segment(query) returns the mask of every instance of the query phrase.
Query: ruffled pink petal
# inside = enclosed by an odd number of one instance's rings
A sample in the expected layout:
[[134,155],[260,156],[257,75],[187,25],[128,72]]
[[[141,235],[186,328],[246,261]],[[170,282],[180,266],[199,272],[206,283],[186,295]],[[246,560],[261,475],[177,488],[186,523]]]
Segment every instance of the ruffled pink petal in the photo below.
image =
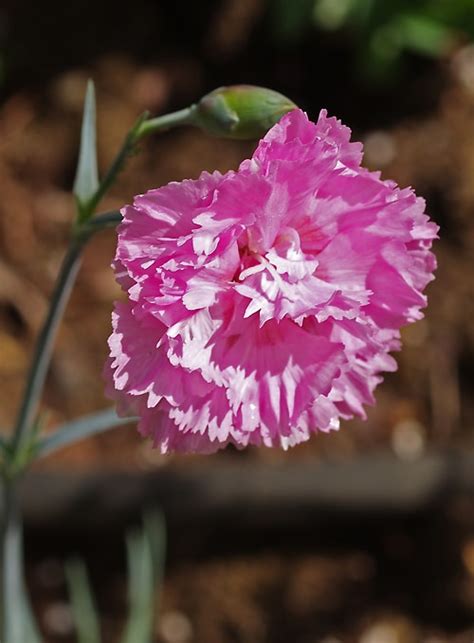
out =
[[365,415],[365,406],[374,403],[374,389],[383,380],[382,374],[397,369],[390,352],[400,348],[399,328],[420,318],[427,299],[423,291],[431,280],[437,263],[430,249],[439,229],[425,214],[425,204],[410,188],[402,189],[361,167],[362,146],[350,141],[350,130],[322,110],[317,123],[311,123],[303,112],[294,109],[272,128],[260,143],[252,159],[242,162],[238,172],[203,174],[198,180],[172,184],[136,197],[132,206],[124,207],[114,266],[119,283],[128,295],[128,303],[116,305],[107,366],[108,394],[116,400],[119,412],[139,415],[139,430],[165,453],[174,451],[211,453],[231,442],[238,447],[258,445],[289,447],[308,439],[312,432],[336,430],[341,419]]

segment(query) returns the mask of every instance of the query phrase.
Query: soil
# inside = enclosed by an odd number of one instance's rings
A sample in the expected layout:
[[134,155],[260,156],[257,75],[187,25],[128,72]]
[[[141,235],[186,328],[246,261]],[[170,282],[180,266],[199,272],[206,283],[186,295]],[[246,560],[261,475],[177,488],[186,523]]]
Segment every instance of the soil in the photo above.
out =
[[[169,524],[169,544],[165,580],[156,603],[157,614],[156,641],[162,643],[184,641],[229,642],[368,643],[472,643],[474,632],[474,506],[472,497],[456,497],[442,510],[428,510],[399,515],[388,512],[376,516],[362,515],[322,521],[313,515],[301,528],[268,526],[256,530],[245,526],[229,528],[224,521],[212,522],[196,519],[183,528],[174,523]],[[101,530],[79,529],[63,532],[61,542],[57,541],[57,530],[39,529],[30,530],[27,546],[30,552],[29,583],[40,622],[51,643],[73,642],[63,571],[63,560],[78,550],[85,557],[96,593],[106,641],[115,641],[123,627],[126,604],[124,553],[119,544],[118,532],[109,526]]]

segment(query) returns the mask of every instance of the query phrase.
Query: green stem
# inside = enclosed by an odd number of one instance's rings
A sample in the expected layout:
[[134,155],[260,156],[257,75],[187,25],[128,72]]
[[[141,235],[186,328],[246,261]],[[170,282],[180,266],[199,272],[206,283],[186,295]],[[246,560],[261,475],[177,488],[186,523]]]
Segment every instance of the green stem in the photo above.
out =
[[128,158],[134,153],[137,143],[143,138],[151,134],[167,130],[181,125],[192,124],[196,108],[193,104],[192,106],[172,113],[163,115],[152,119],[147,119],[148,113],[144,114],[138,119],[125,138],[123,143],[117,155],[100,183],[99,187],[91,199],[82,213],[80,220],[85,221],[91,217],[97,206],[103,197],[115,181],[118,175],[123,169]]
[[47,373],[55,337],[79,269],[81,252],[88,239],[96,232],[105,228],[115,226],[121,219],[120,212],[112,211],[101,215],[81,226],[77,235],[73,239],[63,261],[50,304],[48,314],[38,338],[28,376],[26,386],[18,416],[11,445],[11,453],[18,454],[24,445],[25,439],[34,419]]
[[137,129],[136,133],[137,141],[151,134],[167,130],[177,126],[194,124],[196,105],[190,105],[192,106],[165,115],[142,121],[142,122]]
[[146,113],[139,117],[131,129],[126,136],[119,151],[108,169],[97,190],[88,203],[86,208],[81,212],[80,222],[88,220],[91,217],[100,201],[116,180],[117,176],[123,169],[128,158],[133,152],[138,141],[137,133],[139,129],[146,120],[148,114]]
[[98,231],[109,228],[114,228],[122,221],[122,214],[118,211],[111,211],[98,215],[80,226],[79,235],[83,237],[85,241]]
[[[38,640],[28,608],[23,578],[22,545],[19,511],[15,493],[17,477],[28,464],[28,458],[22,459],[25,447],[29,447],[30,432],[33,425],[50,362],[55,338],[63,313],[68,301],[79,269],[82,249],[92,235],[103,228],[115,226],[121,219],[119,212],[108,212],[91,219],[99,202],[114,182],[140,139],[149,134],[192,122],[195,106],[171,114],[148,120],[146,114],[139,118],[127,135],[118,153],[86,208],[81,208],[71,242],[62,263],[47,315],[36,344],[22,400],[11,440],[6,443],[1,440],[0,449],[9,461],[2,465],[4,476],[2,481],[3,501],[3,522],[0,547],[0,635],[4,643],[23,643],[25,636],[32,642]],[[80,432],[86,432],[83,424],[75,423],[63,436],[42,444],[43,452],[50,451],[78,438]],[[86,429],[91,433],[104,430],[105,424],[110,418],[105,413],[103,418],[100,414],[97,424]],[[17,620],[19,602],[21,604],[21,619]],[[11,466],[20,463],[20,467]]]
[[98,203],[116,179],[118,174],[122,170],[127,159],[134,150],[138,141],[149,134],[192,122],[196,108],[194,106],[152,119],[146,120],[146,114],[140,117],[127,135],[118,153],[100,184],[98,189],[79,218],[74,236],[63,262],[53,295],[47,317],[37,342],[11,444],[12,452],[16,457],[22,448],[34,418],[47,373],[57,329],[66,305],[80,265],[80,254],[85,243],[93,233],[102,228],[112,226],[120,221],[120,214],[116,212],[107,213],[94,219],[90,218]]
[[49,365],[53,344],[61,318],[72,289],[80,264],[80,255],[84,242],[82,238],[76,237],[72,242],[64,258],[52,297],[47,316],[37,341],[24,392],[11,444],[13,453],[18,454],[24,445],[27,434],[33,422]]

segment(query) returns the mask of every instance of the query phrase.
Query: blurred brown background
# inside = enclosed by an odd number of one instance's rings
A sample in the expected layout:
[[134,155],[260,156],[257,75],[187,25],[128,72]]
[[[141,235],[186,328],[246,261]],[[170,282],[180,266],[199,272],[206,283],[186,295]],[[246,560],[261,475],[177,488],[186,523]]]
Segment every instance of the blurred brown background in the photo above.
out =
[[[13,422],[29,358],[65,248],[74,211],[71,187],[74,176],[84,92],[88,76],[97,83],[99,164],[104,171],[136,116],[147,108],[155,115],[185,106],[219,85],[243,82],[268,86],[291,97],[315,119],[321,107],[342,119],[365,144],[365,164],[426,197],[428,212],[441,227],[436,281],[430,287],[426,319],[403,332],[404,350],[397,357],[399,368],[377,391],[377,406],[369,411],[368,421],[346,423],[338,433],[318,436],[288,453],[266,450],[230,451],[211,458],[161,458],[130,428],[106,434],[69,449],[39,465],[50,472],[127,471],[134,475],[199,467],[204,477],[214,467],[291,467],[295,462],[317,469],[319,463],[343,463],[382,452],[412,471],[432,453],[471,453],[474,433],[473,375],[474,371],[474,68],[474,7],[472,1],[414,2],[219,0],[194,3],[138,0],[130,5],[76,0],[72,4],[7,0],[0,9],[0,426],[4,432]],[[330,520],[322,537],[316,521],[284,534],[271,531],[272,519],[267,520],[268,540],[260,532],[254,548],[251,530],[240,544],[238,536],[226,533],[228,547],[218,555],[219,527],[195,547],[173,542],[158,640],[207,642],[269,641],[393,643],[474,640],[474,537],[471,493],[464,493],[444,504],[439,517],[429,511],[408,524],[377,518],[375,536],[364,539],[371,522],[352,526],[334,551],[329,546],[341,525]],[[114,250],[114,233],[103,233],[90,244],[59,338],[43,401],[48,427],[107,405],[100,373],[106,355],[112,302],[119,294],[109,266]],[[180,129],[145,142],[99,209],[119,208],[136,193],[207,170],[235,168],[255,145],[210,139],[193,129]],[[63,613],[64,589],[57,557],[78,543],[59,546],[45,524],[38,521],[30,578],[50,641],[73,641]],[[121,569],[114,556],[96,576],[113,637],[115,619],[120,613],[120,590],[109,591]],[[86,544],[83,554],[102,561]],[[183,564],[177,562],[180,550],[187,551]],[[194,516],[193,529],[203,527]],[[317,481],[308,475],[308,488]]]

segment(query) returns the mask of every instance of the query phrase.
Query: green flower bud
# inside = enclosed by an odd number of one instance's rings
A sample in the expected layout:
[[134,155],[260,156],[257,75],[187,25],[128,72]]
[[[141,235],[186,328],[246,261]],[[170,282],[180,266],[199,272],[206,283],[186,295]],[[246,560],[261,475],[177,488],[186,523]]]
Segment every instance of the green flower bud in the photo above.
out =
[[267,132],[283,115],[297,107],[293,102],[283,95],[270,89],[248,85],[234,85],[236,86],[222,87],[217,89],[203,97],[197,104],[193,112],[192,122],[205,131],[215,136],[238,139],[254,139],[259,138]]

